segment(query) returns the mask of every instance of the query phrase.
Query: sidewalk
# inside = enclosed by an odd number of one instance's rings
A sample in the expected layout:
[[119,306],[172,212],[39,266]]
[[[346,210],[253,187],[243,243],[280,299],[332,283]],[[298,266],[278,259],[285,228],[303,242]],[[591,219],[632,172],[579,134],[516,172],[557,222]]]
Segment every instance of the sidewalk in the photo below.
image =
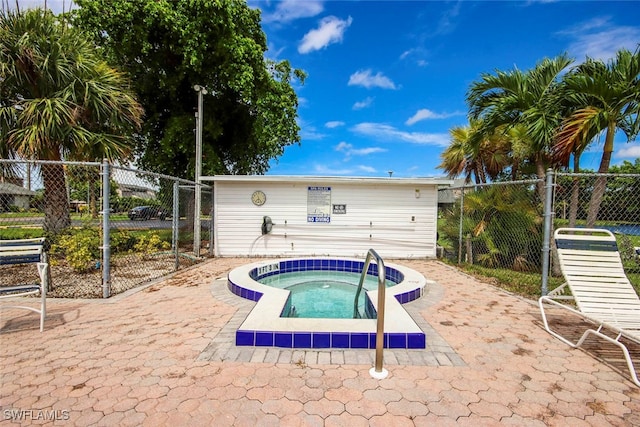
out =
[[599,361],[604,344],[598,341],[588,351],[572,349],[543,331],[537,305],[483,283],[437,261],[393,261],[417,270],[438,284],[426,296],[407,305],[408,310],[426,331],[428,348],[421,351],[386,350],[384,354],[389,376],[383,380],[371,379],[368,370],[373,366],[374,350],[322,351],[240,347],[233,346],[234,328],[253,304],[227,292],[223,278],[232,267],[253,261],[249,259],[215,259],[148,287],[106,300],[49,300],[45,332],[39,334],[37,316],[24,310],[0,310],[0,424],[5,425],[88,425],[343,426],[511,425],[524,426],[564,425],[571,426],[640,425],[640,391],[617,365]]

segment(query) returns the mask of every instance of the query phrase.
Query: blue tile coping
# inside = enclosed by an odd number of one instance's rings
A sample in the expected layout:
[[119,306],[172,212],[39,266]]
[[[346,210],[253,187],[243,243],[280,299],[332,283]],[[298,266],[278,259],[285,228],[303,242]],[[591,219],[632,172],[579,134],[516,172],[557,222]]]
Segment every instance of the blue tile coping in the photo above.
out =
[[[236,346],[258,346],[303,349],[375,349],[376,333],[376,319],[312,319],[279,317],[288,299],[289,291],[260,284],[257,280],[271,275],[297,271],[322,270],[354,272],[361,272],[365,261],[354,259],[318,258],[292,259],[263,261],[242,266],[231,271],[228,276],[227,286],[232,293],[246,299],[257,301],[256,305],[236,332]],[[386,279],[398,284],[386,289],[384,347],[389,348],[418,349],[426,349],[426,336],[401,305],[421,297],[429,281],[416,271],[400,265],[385,263]],[[373,310],[377,310],[377,290],[366,291],[367,303]],[[377,275],[378,265],[371,264],[367,273]]]

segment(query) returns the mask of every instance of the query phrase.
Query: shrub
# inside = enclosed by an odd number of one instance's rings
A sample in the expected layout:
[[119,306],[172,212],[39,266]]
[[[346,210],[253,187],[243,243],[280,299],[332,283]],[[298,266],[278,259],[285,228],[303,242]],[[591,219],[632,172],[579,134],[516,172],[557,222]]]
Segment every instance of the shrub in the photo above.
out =
[[[102,241],[100,229],[88,226],[77,230],[69,230],[63,234],[53,237],[50,252],[53,257],[51,261],[55,263],[56,259],[65,259],[70,267],[76,272],[85,273],[93,269],[102,256]],[[133,250],[145,253],[152,253],[162,249],[168,249],[170,244],[160,239],[157,231],[137,237],[124,230],[115,232],[110,235],[111,254],[126,254]]]
[[110,234],[111,253],[126,253],[132,251],[136,243],[137,239],[129,232],[125,230],[121,230]]
[[[541,216],[532,202],[532,190],[510,186],[494,186],[466,194],[464,200],[462,228],[464,240],[468,235],[471,240],[473,260],[488,268],[504,268],[520,271],[534,271],[540,268],[540,251],[543,235]],[[446,215],[439,227],[441,242],[449,249],[457,249],[459,245],[460,200]],[[462,246],[464,251],[465,242],[463,241]]]
[[159,251],[160,250],[166,250],[170,248],[170,244],[167,242],[162,240],[157,232],[150,232],[146,234],[139,237],[134,247],[135,251],[140,252],[146,254],[151,254]]
[[50,253],[55,256],[56,255],[64,257],[69,265],[74,271],[81,272],[86,272],[95,267],[95,262],[101,258],[100,252],[101,240],[99,229],[86,227],[78,230],[69,231],[56,237],[54,242],[51,247]]

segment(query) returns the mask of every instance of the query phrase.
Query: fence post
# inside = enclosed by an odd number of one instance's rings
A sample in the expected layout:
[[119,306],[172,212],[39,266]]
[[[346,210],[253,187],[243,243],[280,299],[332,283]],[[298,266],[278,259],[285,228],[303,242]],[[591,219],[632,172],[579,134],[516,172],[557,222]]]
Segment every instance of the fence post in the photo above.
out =
[[172,249],[174,252],[175,259],[174,270],[175,271],[179,270],[179,216],[179,182],[174,180],[173,187],[172,214]]
[[464,201],[465,189],[463,186],[461,190],[462,192],[461,196],[460,211],[459,234],[458,257],[458,264],[459,266],[462,262],[462,245],[463,223],[463,215]]
[[111,288],[110,265],[110,206],[109,202],[110,190],[110,166],[108,160],[104,158],[102,165],[102,197],[103,201],[102,220],[103,235],[102,248],[103,252],[102,275],[103,298],[110,298]]
[[544,296],[548,294],[548,281],[550,262],[550,241],[551,237],[552,215],[553,176],[554,174],[553,169],[547,169],[545,189],[544,212],[544,232],[542,254],[542,274],[541,295]]
[[215,204],[214,203],[214,189],[212,185],[211,192],[211,203],[210,207],[209,234],[209,255],[212,256],[214,255],[214,243],[213,236],[214,224],[213,220],[214,208]]

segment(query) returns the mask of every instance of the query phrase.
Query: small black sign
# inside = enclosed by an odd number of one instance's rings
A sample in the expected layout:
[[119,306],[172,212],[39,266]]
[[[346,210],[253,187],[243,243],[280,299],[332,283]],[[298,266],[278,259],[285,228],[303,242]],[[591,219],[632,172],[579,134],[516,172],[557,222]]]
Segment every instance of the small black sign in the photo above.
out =
[[333,204],[333,214],[346,214],[347,206],[346,204]]

